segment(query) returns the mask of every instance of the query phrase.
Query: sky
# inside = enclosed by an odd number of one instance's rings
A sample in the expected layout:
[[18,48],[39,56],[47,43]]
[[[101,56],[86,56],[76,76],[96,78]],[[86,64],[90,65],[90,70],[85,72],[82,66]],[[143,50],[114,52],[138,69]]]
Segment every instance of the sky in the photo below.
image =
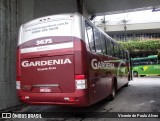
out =
[[[122,20],[124,20],[124,18],[127,22],[127,24],[140,23],[158,22],[160,22],[160,11],[154,12],[151,11],[153,10],[145,10],[143,11],[138,11],[134,12],[122,13],[118,14],[106,15],[105,18],[107,22],[106,24],[109,25],[123,24]],[[101,20],[102,19],[104,18],[104,16],[97,16],[95,19],[96,22],[97,20],[99,24]]]

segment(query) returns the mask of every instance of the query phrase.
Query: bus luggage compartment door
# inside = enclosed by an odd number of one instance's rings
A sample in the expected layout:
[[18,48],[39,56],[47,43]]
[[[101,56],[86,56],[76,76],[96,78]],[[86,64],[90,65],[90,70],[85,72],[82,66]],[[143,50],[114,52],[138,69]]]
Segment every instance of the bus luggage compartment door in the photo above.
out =
[[60,92],[61,93],[70,93],[75,91],[74,71],[74,66],[73,55],[64,55],[60,56],[44,57],[31,58],[21,60],[21,71],[22,79],[21,83],[22,91],[28,91],[36,93],[47,92],[56,93]]

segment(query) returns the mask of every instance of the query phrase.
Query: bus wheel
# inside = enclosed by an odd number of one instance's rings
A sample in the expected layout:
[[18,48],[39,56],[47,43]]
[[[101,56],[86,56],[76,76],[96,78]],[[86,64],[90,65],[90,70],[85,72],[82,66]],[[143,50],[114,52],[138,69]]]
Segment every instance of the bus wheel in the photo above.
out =
[[115,81],[112,86],[111,96],[110,94],[109,99],[109,100],[113,100],[116,96],[116,86]]
[[124,86],[124,87],[128,87],[128,83],[127,82]]
[[144,77],[146,75],[141,75],[139,76]]
[[138,72],[135,71],[134,73],[133,71],[133,75],[134,77],[138,77]]

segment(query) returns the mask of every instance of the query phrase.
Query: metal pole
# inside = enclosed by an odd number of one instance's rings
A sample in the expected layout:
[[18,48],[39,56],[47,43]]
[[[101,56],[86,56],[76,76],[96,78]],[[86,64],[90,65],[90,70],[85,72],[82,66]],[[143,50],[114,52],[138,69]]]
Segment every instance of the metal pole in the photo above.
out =
[[127,25],[126,27],[127,20],[126,21],[125,19],[121,21],[124,23],[124,38],[126,42],[127,40]]

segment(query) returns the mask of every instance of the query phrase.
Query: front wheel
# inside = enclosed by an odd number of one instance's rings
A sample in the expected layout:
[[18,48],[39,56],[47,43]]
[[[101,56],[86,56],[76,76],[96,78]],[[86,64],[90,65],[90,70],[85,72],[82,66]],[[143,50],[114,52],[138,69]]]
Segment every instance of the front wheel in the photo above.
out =
[[124,87],[128,87],[128,83],[127,82],[124,86]]
[[134,77],[138,77],[138,72],[135,71],[134,73],[133,71],[133,75]]
[[146,75],[141,75],[139,76],[144,77]]

